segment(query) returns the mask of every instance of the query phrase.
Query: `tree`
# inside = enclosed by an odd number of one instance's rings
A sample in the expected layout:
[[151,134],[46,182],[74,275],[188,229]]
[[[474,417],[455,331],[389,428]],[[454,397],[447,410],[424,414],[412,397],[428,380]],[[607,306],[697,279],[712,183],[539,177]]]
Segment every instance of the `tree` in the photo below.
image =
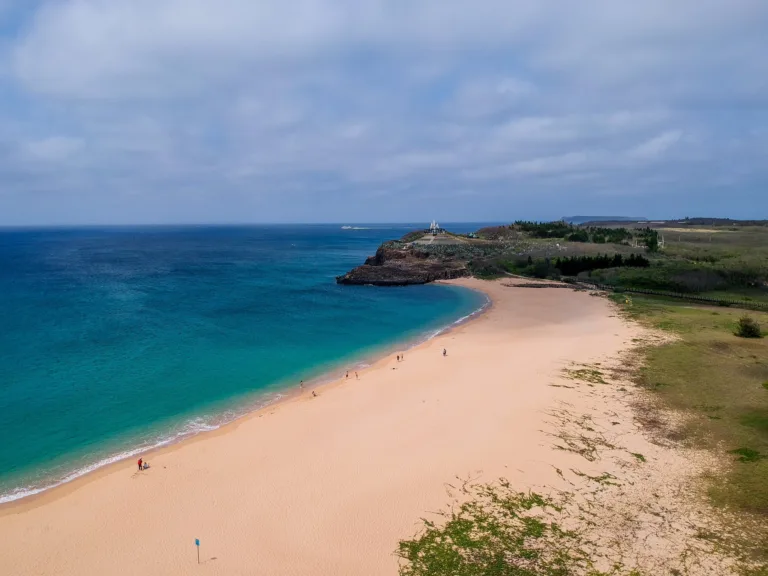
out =
[[656,231],[652,231],[646,238],[646,245],[649,252],[654,253],[659,251],[658,233]]

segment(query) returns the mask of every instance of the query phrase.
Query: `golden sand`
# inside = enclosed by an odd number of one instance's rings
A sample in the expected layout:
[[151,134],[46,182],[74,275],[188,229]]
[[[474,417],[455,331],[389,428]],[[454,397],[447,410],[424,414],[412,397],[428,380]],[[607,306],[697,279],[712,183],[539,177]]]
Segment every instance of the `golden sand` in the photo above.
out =
[[[360,373],[360,380],[339,381],[300,395],[216,431],[145,456],[152,468],[137,473],[134,461],[122,462],[42,495],[0,508],[0,555],[3,575],[101,575],[138,573],[148,575],[239,574],[356,576],[395,575],[399,561],[393,554],[399,540],[413,535],[422,516],[448,502],[445,485],[458,477],[491,480],[504,476],[522,489],[559,482],[555,468],[567,469],[584,464],[577,455],[555,449],[547,432],[548,411],[565,398],[573,403],[578,392],[551,385],[567,366],[613,357],[629,345],[638,330],[622,321],[606,300],[570,290],[509,288],[499,283],[466,279],[454,283],[487,292],[493,303],[486,313],[407,352],[402,363],[393,354]],[[201,539],[201,563],[198,567],[194,538]]]

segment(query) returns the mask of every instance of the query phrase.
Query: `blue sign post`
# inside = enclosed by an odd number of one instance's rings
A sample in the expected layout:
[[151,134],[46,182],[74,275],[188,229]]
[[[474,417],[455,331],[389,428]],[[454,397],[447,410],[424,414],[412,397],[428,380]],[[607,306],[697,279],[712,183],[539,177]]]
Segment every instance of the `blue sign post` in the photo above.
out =
[[199,539],[195,539],[195,544],[197,549],[197,553],[198,565],[200,562],[200,554],[199,556],[200,548],[200,541]]

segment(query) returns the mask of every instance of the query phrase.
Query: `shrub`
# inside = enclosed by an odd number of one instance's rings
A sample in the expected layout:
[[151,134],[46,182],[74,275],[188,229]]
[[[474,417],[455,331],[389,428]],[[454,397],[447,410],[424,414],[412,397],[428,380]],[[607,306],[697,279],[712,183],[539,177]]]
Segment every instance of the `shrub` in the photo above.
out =
[[752,462],[756,462],[760,460],[765,457],[758,451],[750,448],[740,448],[735,450],[729,451],[733,454],[740,456],[736,459],[740,462],[744,462],[747,463]]
[[417,230],[419,231],[414,231],[406,233],[399,241],[402,242],[409,243],[420,239],[424,236],[425,232],[424,230]]
[[503,276],[506,271],[502,262],[495,259],[481,259],[474,259],[468,262],[468,268],[473,275],[480,278],[488,279],[497,278]]
[[631,254],[628,258],[624,258],[620,253],[615,255],[577,256],[561,258],[557,258],[554,262],[554,266],[559,269],[562,274],[571,276],[575,276],[582,272],[602,269],[624,267],[631,267],[646,268],[650,266],[650,261],[641,255]]
[[515,227],[520,230],[527,233],[536,238],[564,238],[574,231],[574,227],[562,221],[552,222],[515,221]]
[[[515,491],[505,479],[497,483],[461,487],[459,497],[434,520],[423,520],[420,532],[413,539],[400,541],[395,553],[401,560],[399,571],[400,576],[569,576],[588,574],[596,576],[641,576],[640,571],[629,569],[618,561],[605,571],[598,571],[594,566],[606,556],[615,556],[619,551],[614,545],[597,547],[586,530],[572,521],[574,506],[568,493],[551,496]],[[594,525],[596,517],[589,507],[579,508],[579,517],[585,525]]]
[[590,237],[587,231],[582,229],[583,230],[577,230],[567,236],[566,240],[574,242],[589,242]]
[[535,261],[533,265],[529,267],[527,271],[529,275],[531,275],[537,278],[544,279],[551,278],[556,275],[559,276],[559,270],[556,269],[548,258],[547,259]]
[[762,334],[760,326],[754,319],[748,316],[744,316],[739,319],[735,335],[746,338],[761,338]]

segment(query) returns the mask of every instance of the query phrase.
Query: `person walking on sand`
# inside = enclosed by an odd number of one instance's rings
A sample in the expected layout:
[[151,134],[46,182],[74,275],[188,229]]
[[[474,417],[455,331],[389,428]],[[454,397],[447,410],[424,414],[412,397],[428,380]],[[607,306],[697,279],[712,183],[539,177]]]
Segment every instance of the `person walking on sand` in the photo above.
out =
[[359,379],[358,373],[356,371],[355,374],[356,379]]
[[347,378],[349,378],[349,373],[347,370],[346,374],[345,378],[349,379]]
[[304,388],[304,384],[302,379],[300,382],[300,389],[303,390]]
[[140,472],[143,468],[143,460],[144,459],[140,458],[138,460],[138,469]]
[[444,347],[443,351],[443,355],[444,357],[447,356],[447,351]]

